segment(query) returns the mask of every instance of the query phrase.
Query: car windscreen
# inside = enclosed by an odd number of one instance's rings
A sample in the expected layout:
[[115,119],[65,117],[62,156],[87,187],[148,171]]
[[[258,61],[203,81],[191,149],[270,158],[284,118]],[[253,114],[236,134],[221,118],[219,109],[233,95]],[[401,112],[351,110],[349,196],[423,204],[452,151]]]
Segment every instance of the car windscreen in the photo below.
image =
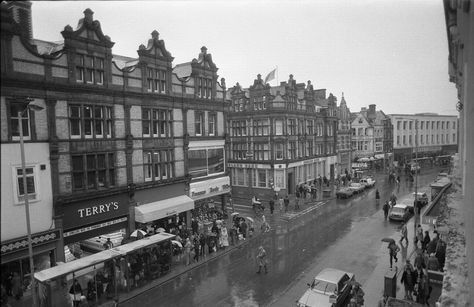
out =
[[336,284],[331,283],[324,281],[320,281],[322,280],[315,279],[313,282],[312,289],[315,290],[325,293],[331,293],[329,294],[335,293],[337,288]]

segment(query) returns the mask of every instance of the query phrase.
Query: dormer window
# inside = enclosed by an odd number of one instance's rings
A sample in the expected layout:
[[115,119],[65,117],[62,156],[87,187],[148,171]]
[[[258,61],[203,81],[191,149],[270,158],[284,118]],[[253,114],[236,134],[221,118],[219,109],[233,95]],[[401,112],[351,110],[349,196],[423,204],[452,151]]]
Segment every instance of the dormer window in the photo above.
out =
[[199,98],[210,99],[212,98],[212,79],[208,78],[199,77],[198,80],[198,90],[197,94]]
[[166,71],[164,70],[155,69],[151,68],[147,68],[147,88],[148,92],[152,92],[161,93],[163,94],[166,93]]
[[102,85],[104,81],[104,60],[103,58],[86,55],[80,54],[76,54],[76,80],[78,83],[82,83]]

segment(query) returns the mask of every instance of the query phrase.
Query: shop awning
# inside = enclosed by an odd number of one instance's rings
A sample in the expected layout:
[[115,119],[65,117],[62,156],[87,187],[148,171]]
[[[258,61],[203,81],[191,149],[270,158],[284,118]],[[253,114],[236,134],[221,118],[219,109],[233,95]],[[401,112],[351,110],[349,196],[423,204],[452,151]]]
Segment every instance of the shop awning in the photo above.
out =
[[135,221],[141,223],[146,223],[167,217],[175,215],[182,212],[194,209],[194,201],[189,197],[185,195],[182,195],[177,197],[167,199],[155,202],[142,205],[135,207]]

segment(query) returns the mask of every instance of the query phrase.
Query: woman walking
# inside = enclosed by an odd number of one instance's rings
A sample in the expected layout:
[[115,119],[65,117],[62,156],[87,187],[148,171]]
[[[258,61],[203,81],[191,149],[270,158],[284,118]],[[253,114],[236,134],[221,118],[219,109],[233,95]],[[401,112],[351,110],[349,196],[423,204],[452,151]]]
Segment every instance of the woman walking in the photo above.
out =
[[191,260],[191,250],[193,246],[189,238],[189,236],[186,240],[186,242],[184,248],[185,259],[186,265],[189,265]]
[[266,274],[267,272],[268,274],[267,267],[266,252],[262,245],[261,247],[260,245],[257,256],[257,261],[259,268],[257,272],[259,275],[261,272],[262,266],[264,269]]

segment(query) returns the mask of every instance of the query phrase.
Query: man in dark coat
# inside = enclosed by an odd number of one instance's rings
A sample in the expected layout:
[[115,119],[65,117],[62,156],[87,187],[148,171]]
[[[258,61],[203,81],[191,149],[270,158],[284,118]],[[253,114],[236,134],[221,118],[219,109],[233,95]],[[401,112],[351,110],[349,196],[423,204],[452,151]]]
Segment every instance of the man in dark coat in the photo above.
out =
[[244,241],[247,235],[247,225],[244,219],[240,225],[240,231],[242,234],[244,239]]
[[194,235],[198,233],[199,224],[198,223],[196,219],[194,218],[192,218],[191,225],[192,231]]
[[273,214],[274,210],[275,203],[273,199],[272,198],[269,202],[270,210],[271,214]]
[[285,208],[285,212],[289,211],[288,210],[289,203],[289,199],[288,195],[286,195],[284,201]]
[[383,206],[383,208],[385,220],[387,220],[388,214],[388,213],[390,206],[389,207],[388,201],[386,201]]

